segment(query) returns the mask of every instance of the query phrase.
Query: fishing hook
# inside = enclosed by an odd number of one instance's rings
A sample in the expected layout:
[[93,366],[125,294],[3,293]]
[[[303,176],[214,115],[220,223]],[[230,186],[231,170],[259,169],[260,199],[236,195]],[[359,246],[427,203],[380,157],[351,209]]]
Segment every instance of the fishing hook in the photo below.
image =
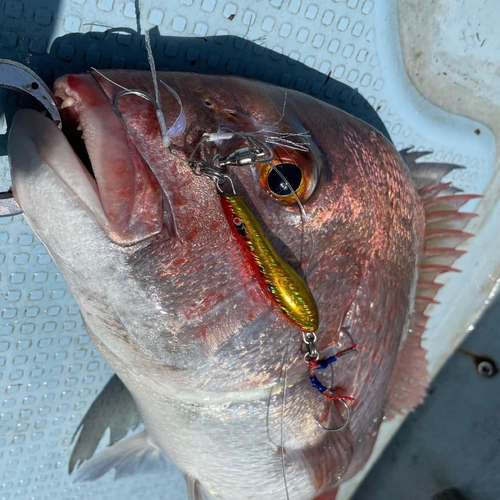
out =
[[303,340],[307,347],[307,351],[304,356],[304,360],[309,366],[309,378],[312,386],[316,389],[325,397],[330,400],[339,401],[345,406],[347,413],[345,423],[337,428],[329,428],[324,426],[321,422],[317,421],[320,426],[327,432],[338,432],[346,428],[350,420],[350,408],[346,400],[354,401],[354,398],[347,396],[339,396],[335,395],[333,390],[329,389],[323,385],[316,375],[314,370],[324,370],[330,365],[338,360],[338,358],[349,353],[357,354],[357,343],[350,347],[337,352],[336,354],[327,358],[320,360],[320,355],[316,345],[316,334],[313,332],[303,332]]
[[341,431],[347,427],[350,421],[350,408],[349,406],[344,399],[340,398],[342,399],[338,399],[345,407],[347,412],[345,422],[339,427],[335,428],[331,428],[324,426],[318,419],[317,421],[318,425],[324,430],[328,432],[337,432]]
[[[165,147],[170,150],[171,139],[183,133],[186,127],[186,120],[182,102],[176,91],[164,82],[160,80],[160,82],[176,100],[180,107],[179,114],[170,128],[167,128],[165,117],[161,108],[160,102],[144,90],[138,89],[127,89],[125,88],[116,95],[113,102],[113,107],[117,115],[122,119],[122,116],[118,106],[118,100],[122,97],[128,95],[135,95],[149,101],[153,104],[160,129],[162,141]],[[100,73],[99,74],[110,81],[112,81]]]
[[160,109],[157,102],[150,94],[145,91],[138,89],[126,89],[117,93],[114,99],[113,103],[113,107],[117,115],[122,119],[122,116],[118,106],[118,100],[122,97],[129,95],[135,95],[140,97],[151,102],[157,111]]

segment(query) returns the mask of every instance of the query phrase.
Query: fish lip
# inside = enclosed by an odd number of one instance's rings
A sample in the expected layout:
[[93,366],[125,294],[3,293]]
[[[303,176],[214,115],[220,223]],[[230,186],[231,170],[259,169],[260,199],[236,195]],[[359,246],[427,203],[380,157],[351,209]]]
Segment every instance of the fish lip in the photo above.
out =
[[38,183],[36,173],[44,169],[40,166],[48,167],[54,176],[62,182],[67,190],[73,193],[93,216],[95,220],[101,227],[106,228],[107,222],[99,196],[96,183],[73,150],[57,125],[43,113],[30,109],[21,109],[15,115],[9,135],[9,158],[11,166],[12,184],[13,195],[27,216],[33,215],[28,207],[38,203],[38,199],[32,200],[30,195],[26,191],[25,186],[33,182]]
[[[137,243],[160,233],[163,229],[163,213],[164,195],[150,167],[144,158],[131,142],[124,124],[116,114],[102,87],[92,74],[67,75],[56,80],[54,84],[54,95],[62,119],[63,129],[74,130],[77,124],[82,128],[82,138],[92,169],[91,175],[94,179],[87,175],[90,184],[100,197],[102,213],[93,213],[98,222],[112,241],[121,245],[128,245]],[[92,212],[77,191],[73,190],[80,203]],[[85,168],[84,163],[79,159],[80,168]],[[75,156],[79,157],[72,146]]]

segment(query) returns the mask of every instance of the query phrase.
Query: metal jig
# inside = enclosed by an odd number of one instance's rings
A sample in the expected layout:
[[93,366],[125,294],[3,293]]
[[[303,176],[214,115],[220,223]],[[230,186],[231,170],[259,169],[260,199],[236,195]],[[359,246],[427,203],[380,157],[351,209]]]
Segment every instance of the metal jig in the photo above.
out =
[[[28,93],[41,104],[60,129],[62,128],[60,115],[53,96],[49,88],[41,78],[29,68],[17,62],[0,58],[0,86],[12,90],[20,91]],[[0,217],[17,215],[23,212],[13,197],[12,191],[0,192]]]
[[221,193],[220,200],[226,218],[248,267],[253,270],[253,274],[257,279],[262,289],[291,323],[302,330],[310,332],[316,330],[319,325],[319,312],[314,298],[306,283],[290,265],[282,259],[269,240],[265,235],[260,225],[250,209],[241,197],[234,194]]

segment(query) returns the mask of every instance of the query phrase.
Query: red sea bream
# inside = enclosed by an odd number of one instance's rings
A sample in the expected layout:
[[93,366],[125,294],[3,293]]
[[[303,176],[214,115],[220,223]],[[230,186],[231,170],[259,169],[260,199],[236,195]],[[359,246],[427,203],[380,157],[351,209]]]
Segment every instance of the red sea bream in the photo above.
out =
[[[64,135],[51,120],[32,110],[18,112],[9,139],[14,194],[32,228],[46,246],[77,300],[90,336],[133,397],[147,431],[114,444],[91,459],[80,441],[71,464],[83,462],[75,473],[80,480],[95,479],[114,467],[119,475],[157,469],[166,455],[186,474],[190,498],[308,500],[335,497],[336,488],[363,466],[370,454],[384,415],[411,410],[423,399],[427,382],[425,355],[419,344],[427,320],[423,313],[440,286],[433,281],[462,253],[454,247],[470,235],[461,232],[470,215],[456,212],[471,196],[451,194],[449,186],[439,182],[453,166],[415,162],[420,155],[405,150],[401,156],[381,133],[360,120],[305,94],[239,78],[163,72],[158,77],[179,95],[187,123],[171,141],[172,154],[164,146],[154,105],[137,95],[122,95],[113,109],[114,98],[121,89],[97,73],[62,77],[54,83],[68,137],[82,131],[85,148],[72,141],[79,153],[86,148],[92,174],[75,153]],[[209,163],[218,154],[224,157],[248,145],[248,137],[264,142],[272,151],[274,166],[292,165],[303,215],[294,196],[285,196],[269,179],[275,168],[254,163],[229,168],[235,192],[245,201],[277,254],[306,282],[318,308],[317,346],[322,358],[357,343],[358,355],[345,355],[317,376],[334,394],[355,400],[329,400],[310,384],[301,329],[288,321],[273,301],[235,239],[213,181],[195,174],[186,162],[205,133],[237,132],[202,144],[195,152],[195,159]],[[104,71],[106,77],[128,89],[142,89],[155,96],[150,72]],[[168,125],[179,115],[179,103],[172,92],[160,84],[160,102]],[[341,427],[347,418],[346,404],[351,412],[344,430],[329,432],[322,427]]]

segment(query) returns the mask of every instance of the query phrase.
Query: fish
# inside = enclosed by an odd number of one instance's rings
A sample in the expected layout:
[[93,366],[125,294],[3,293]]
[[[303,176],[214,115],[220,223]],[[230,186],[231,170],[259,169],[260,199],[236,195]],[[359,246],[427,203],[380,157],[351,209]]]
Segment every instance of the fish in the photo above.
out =
[[[424,313],[441,286],[434,278],[453,269],[452,264],[463,252],[455,247],[471,236],[463,228],[474,215],[458,210],[475,195],[459,193],[441,179],[457,165],[420,161],[428,152],[409,149],[398,152],[389,140],[368,124],[309,95],[238,77],[158,72],[158,99],[153,79],[148,71],[105,70],[59,77],[53,88],[63,120],[62,132],[52,120],[34,110],[17,111],[8,141],[14,197],[66,280],[79,307],[90,337],[116,373],[83,419],[69,467],[78,481],[95,480],[114,468],[116,477],[161,470],[169,457],[185,475],[189,499],[236,499],[279,498],[295,500],[334,499],[339,486],[359,471],[370,456],[382,419],[413,410],[424,398],[428,382],[425,353],[420,344],[427,317]],[[277,297],[292,281],[294,294],[309,301],[304,327]],[[265,161],[243,159],[256,146],[270,153]],[[111,428],[110,446],[93,455],[106,428]],[[176,134],[166,134],[157,111],[168,124],[185,121]],[[288,282],[269,270],[272,265],[287,272]],[[119,405],[119,419],[109,415],[108,405]],[[124,437],[142,421],[146,430]]]

